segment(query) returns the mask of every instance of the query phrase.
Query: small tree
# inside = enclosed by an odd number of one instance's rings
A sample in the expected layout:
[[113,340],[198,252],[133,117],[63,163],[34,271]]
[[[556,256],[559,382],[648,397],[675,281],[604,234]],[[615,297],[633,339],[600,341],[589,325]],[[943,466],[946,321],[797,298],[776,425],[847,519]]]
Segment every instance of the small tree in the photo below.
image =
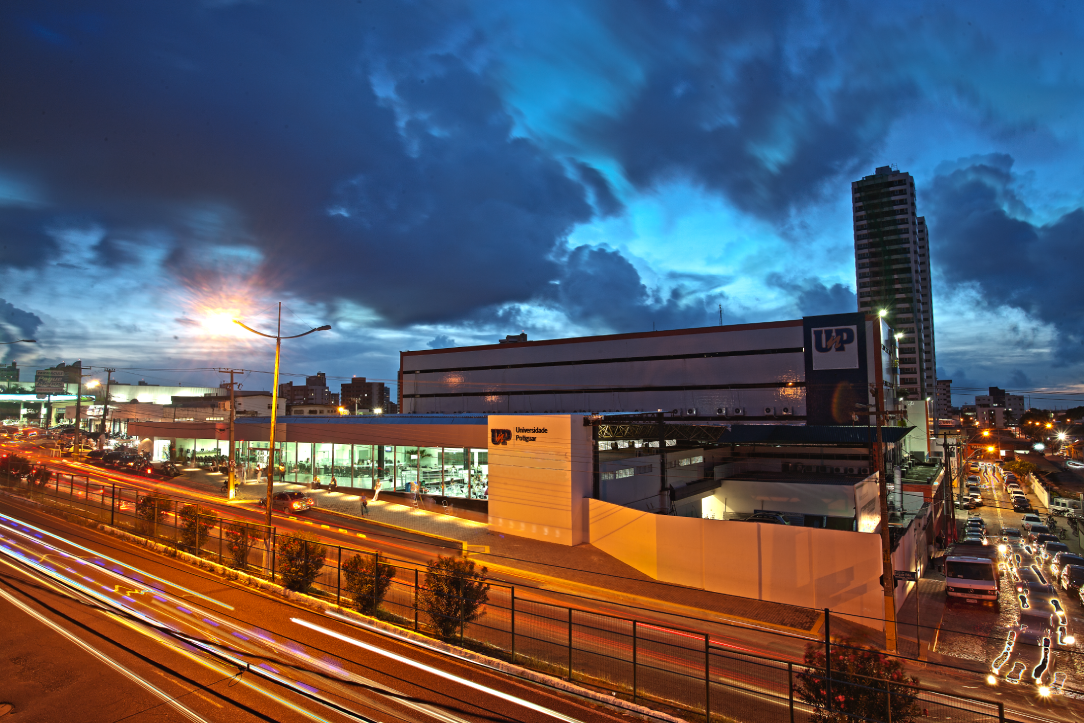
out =
[[224,525],[223,529],[226,547],[231,557],[231,566],[236,569],[244,571],[248,566],[249,551],[257,539],[250,526],[244,523],[237,522]]
[[809,719],[815,723],[853,723],[875,721],[906,723],[917,720],[921,714],[916,691],[910,687],[918,683],[917,679],[906,676],[899,661],[870,648],[846,640],[833,646],[831,656],[830,701],[825,666],[824,646],[819,643],[808,643],[804,658],[807,668],[797,675],[797,696],[813,708]]
[[394,566],[380,561],[379,552],[372,555],[364,555],[356,554],[343,564],[342,570],[346,588],[353,600],[355,609],[367,615],[374,615],[387,593],[395,573]]
[[282,536],[278,545],[278,565],[283,584],[287,589],[299,592],[307,592],[318,575],[325,562],[326,550],[315,536],[301,531]]
[[210,532],[219,522],[218,516],[206,511],[200,512],[197,505],[185,505],[180,512],[181,523],[180,530],[180,544],[197,554],[209,536]]
[[138,497],[135,509],[135,514],[139,521],[139,529],[142,534],[149,535],[157,534],[157,525],[163,522],[166,514],[173,510],[173,500],[154,492]]
[[1025,460],[1014,459],[1005,463],[1004,468],[1018,477],[1026,479],[1029,475],[1034,473],[1037,469],[1036,465]]
[[460,560],[450,556],[439,556],[427,564],[425,587],[420,593],[420,605],[429,617],[441,639],[449,640],[457,636],[461,637],[465,625],[481,616],[483,606],[488,600],[489,585],[487,581],[488,571],[484,566],[477,570],[474,560]]

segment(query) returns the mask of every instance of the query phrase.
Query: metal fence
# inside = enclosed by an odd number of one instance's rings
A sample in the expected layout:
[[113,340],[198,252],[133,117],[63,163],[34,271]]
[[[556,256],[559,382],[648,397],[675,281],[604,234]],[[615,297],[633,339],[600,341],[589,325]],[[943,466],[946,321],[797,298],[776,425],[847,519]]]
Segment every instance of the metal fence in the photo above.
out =
[[[822,721],[829,704],[849,720],[885,723],[914,719],[911,714],[932,720],[975,722],[1005,721],[1002,705],[881,680],[855,680],[817,667],[746,652],[701,632],[525,598],[514,587],[491,582],[487,599],[474,620],[460,622],[455,642],[505,660],[635,702],[699,720]],[[0,469],[0,484],[12,492],[31,497],[54,509],[110,525],[250,573],[276,579],[282,568],[281,552],[287,536],[260,524],[222,517],[193,500],[94,481],[91,477],[52,472],[45,480],[4,475]],[[374,551],[322,543],[323,561],[309,593],[350,607],[354,602],[345,570],[356,555],[390,565],[393,574],[377,615],[430,635],[438,634],[436,614],[424,602],[435,572],[425,567],[388,560]]]

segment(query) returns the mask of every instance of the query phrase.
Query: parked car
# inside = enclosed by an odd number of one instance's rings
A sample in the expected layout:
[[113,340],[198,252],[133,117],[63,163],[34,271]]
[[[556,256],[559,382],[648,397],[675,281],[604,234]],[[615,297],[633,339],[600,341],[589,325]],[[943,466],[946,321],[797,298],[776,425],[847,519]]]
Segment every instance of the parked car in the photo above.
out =
[[1050,569],[1055,577],[1060,576],[1063,568],[1067,566],[1084,566],[1084,556],[1067,551],[1060,551],[1052,556],[1050,563]]
[[1024,498],[1014,498],[1013,503],[1013,508],[1014,512],[1030,512],[1032,508],[1029,502]]
[[1084,564],[1067,564],[1062,567],[1060,578],[1061,587],[1065,590],[1069,592],[1079,591],[1084,583]]
[[[305,512],[316,506],[314,499],[301,492],[293,491],[295,492],[279,492],[274,494],[272,498],[272,509],[297,513]],[[260,506],[266,506],[266,502],[265,498],[260,498]]]
[[787,525],[789,524],[783,516],[775,513],[763,512],[756,512],[745,520],[749,522],[757,522],[769,524],[776,524]]

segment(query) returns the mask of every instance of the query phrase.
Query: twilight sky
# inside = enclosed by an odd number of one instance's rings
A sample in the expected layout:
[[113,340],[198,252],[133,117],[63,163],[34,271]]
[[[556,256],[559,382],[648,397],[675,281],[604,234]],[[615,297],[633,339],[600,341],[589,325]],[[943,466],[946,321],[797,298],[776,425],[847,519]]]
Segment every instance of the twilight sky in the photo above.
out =
[[966,389],[997,384],[1072,406],[1084,390],[1084,55],[1084,13],[1078,3],[670,2],[642,0],[259,2],[6,0],[0,11],[0,340],[33,335],[41,344],[0,347],[0,359],[31,368],[74,360],[124,368],[119,381],[218,383],[216,374],[178,370],[217,366],[270,369],[271,345],[222,333],[204,319],[232,315],[269,329],[279,299],[289,333],[331,322],[334,331],[283,344],[285,371],[394,380],[399,350],[483,343],[526,329],[530,339],[718,324],[720,303],[725,323],[765,321],[856,309],[849,183],[888,163],[912,173],[930,230],[939,375]]

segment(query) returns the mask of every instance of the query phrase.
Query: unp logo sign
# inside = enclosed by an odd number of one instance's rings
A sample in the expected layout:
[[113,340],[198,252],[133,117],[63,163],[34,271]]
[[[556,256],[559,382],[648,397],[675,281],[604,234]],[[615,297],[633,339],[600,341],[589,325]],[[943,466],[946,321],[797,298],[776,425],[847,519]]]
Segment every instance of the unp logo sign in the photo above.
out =
[[511,430],[505,429],[491,429],[491,440],[493,445],[507,445],[508,441],[512,439],[512,434]]
[[859,368],[857,336],[857,326],[852,326],[817,328],[812,329],[812,358],[814,370],[847,369],[855,369]]

